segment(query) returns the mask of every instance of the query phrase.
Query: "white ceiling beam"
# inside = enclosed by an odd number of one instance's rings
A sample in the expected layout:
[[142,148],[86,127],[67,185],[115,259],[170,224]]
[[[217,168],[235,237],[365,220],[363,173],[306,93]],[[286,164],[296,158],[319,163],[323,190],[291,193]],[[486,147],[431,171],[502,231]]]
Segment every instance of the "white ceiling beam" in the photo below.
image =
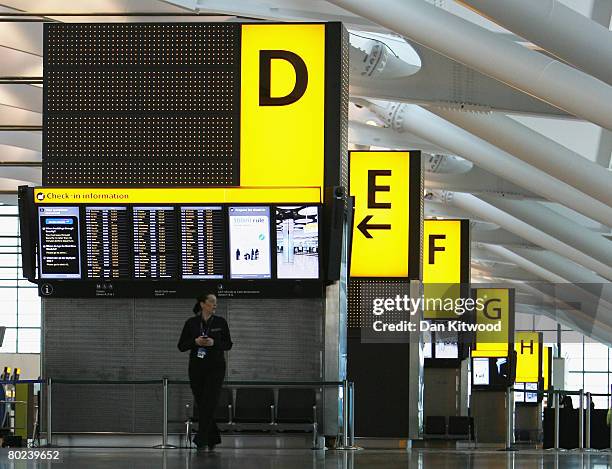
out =
[[578,263],[598,273],[607,279],[612,281],[612,266],[601,262],[562,242],[550,235],[541,231],[484,201],[470,194],[439,192],[435,191],[433,195],[437,200],[470,212],[482,218],[497,224],[503,228],[545,249],[549,249]]
[[393,103],[381,105],[372,103],[371,107],[390,127],[399,132],[407,131],[444,148],[470,161],[489,172],[505,179],[553,202],[557,202],[608,226],[612,226],[612,207],[600,202],[542,171],[529,165],[508,153],[419,106]]
[[575,11],[557,0],[509,0],[501,1],[479,0],[458,0],[483,16],[494,21],[505,28],[541,47],[558,58],[573,65],[591,75],[612,85],[612,32],[608,29]]
[[435,107],[427,107],[433,113],[500,148],[527,163],[543,171],[601,202],[612,207],[612,172],[603,170],[597,163],[593,162],[510,118],[497,113],[485,113],[467,112],[455,109]]
[[609,105],[612,100],[612,87],[603,82],[567,65],[501,37],[422,0],[379,0],[375,2],[367,0],[328,0],[334,4],[388,28],[463,64],[576,116],[612,130],[612,116]]

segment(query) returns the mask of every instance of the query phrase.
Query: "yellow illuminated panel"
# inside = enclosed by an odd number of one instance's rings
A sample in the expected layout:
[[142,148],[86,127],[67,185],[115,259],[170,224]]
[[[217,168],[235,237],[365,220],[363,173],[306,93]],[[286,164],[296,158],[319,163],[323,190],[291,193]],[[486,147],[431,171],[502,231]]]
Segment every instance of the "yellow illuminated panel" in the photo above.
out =
[[178,204],[189,203],[321,203],[321,191],[319,187],[279,188],[241,188],[145,188],[141,189],[127,188],[107,188],[103,189],[95,188],[34,188],[34,200],[38,204],[130,203],[174,203]]
[[539,333],[535,332],[524,332],[522,331],[515,334],[515,350],[517,354],[516,375],[516,382],[538,382],[540,375],[540,352]]
[[410,152],[373,152],[350,152],[350,193],[355,199],[350,276],[355,277],[408,277],[409,225],[409,178]]
[[[241,69],[240,186],[314,186],[323,187],[324,159],[325,44],[325,26],[321,24],[251,24],[242,26]],[[269,92],[262,94],[276,100],[274,104],[262,103],[262,95],[260,88],[260,66],[269,70]],[[274,51],[271,59],[267,62],[263,58],[267,51]],[[281,97],[288,97],[289,104],[279,103]],[[295,89],[298,100],[292,101],[291,94]],[[307,82],[304,78],[302,64],[307,72]]]
[[543,381],[543,390],[549,390],[549,379],[550,367],[551,365],[549,361],[549,351],[552,347],[544,347],[543,350],[542,371]]
[[501,331],[476,331],[476,346],[472,353],[472,357],[507,357],[509,353],[508,344],[512,342],[511,329],[513,326],[510,319],[510,294],[508,289],[478,288],[476,291],[476,301],[480,300],[484,305],[483,309],[475,308],[475,318],[477,324],[486,324],[495,325],[501,322]]
[[[461,220],[424,220],[423,267],[424,298],[443,299],[449,298],[454,300],[461,297],[461,271],[462,257],[461,248],[462,244],[461,235]],[[440,310],[428,310],[424,312],[424,319],[446,319],[454,315],[448,311]]]

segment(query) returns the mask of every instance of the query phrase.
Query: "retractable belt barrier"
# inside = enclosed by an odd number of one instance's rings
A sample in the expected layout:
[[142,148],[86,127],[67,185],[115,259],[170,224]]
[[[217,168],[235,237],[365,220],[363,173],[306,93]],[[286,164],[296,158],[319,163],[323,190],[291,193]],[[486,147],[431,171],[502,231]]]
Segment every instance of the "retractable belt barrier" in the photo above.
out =
[[[349,450],[356,449],[354,442],[354,382],[345,381],[224,381],[223,385],[227,387],[270,387],[281,388],[304,387],[318,388],[325,387],[340,387],[342,391],[342,436],[341,443],[335,447],[340,450]],[[163,449],[176,448],[175,446],[168,444],[168,385],[187,385],[191,382],[184,380],[171,380],[165,377],[157,380],[78,380],[58,379],[10,381],[5,384],[26,383],[24,382],[46,383],[47,442],[47,446],[52,446],[53,442],[52,421],[52,398],[53,386],[58,384],[73,385],[153,385],[157,384],[162,386],[163,396],[162,443],[154,447]]]
[[[591,405],[593,397],[612,397],[611,393],[594,393],[586,392],[582,389],[577,391],[561,390],[557,390],[551,387],[549,391],[535,390],[529,390],[530,393],[546,396],[552,400],[554,411],[554,450],[560,450],[559,440],[560,432],[560,395],[574,395],[579,396],[578,421],[578,450],[584,450],[591,451]],[[525,392],[525,389],[516,389],[510,386],[507,390],[506,403],[507,407],[506,450],[517,449],[513,447],[514,439],[514,401],[513,397],[515,391]],[[610,426],[610,450],[612,450],[612,423]]]

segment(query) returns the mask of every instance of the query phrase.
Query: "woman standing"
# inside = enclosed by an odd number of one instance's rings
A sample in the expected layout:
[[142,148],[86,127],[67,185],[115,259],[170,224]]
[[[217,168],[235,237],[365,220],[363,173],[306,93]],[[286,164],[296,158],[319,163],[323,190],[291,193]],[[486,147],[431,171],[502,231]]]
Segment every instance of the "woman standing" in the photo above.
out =
[[184,326],[177,346],[181,352],[190,351],[189,360],[189,375],[190,385],[198,408],[199,426],[194,442],[200,450],[207,447],[211,452],[221,441],[219,431],[214,419],[214,414],[223,382],[226,368],[224,351],[232,349],[232,343],[228,324],[222,317],[214,315],[217,305],[217,299],[214,294],[210,293],[198,298],[193,310],[196,316],[187,320]]

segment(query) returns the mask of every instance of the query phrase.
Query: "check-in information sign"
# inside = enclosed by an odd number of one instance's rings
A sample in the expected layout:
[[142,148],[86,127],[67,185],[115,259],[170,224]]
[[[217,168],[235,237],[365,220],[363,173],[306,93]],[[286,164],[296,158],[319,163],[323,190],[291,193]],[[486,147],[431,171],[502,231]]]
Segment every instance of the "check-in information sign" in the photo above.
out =
[[354,199],[354,215],[352,241],[350,277],[386,278],[390,277],[420,279],[420,260],[422,224],[421,210],[422,188],[420,173],[420,153],[404,151],[351,151],[349,155],[350,175],[350,194]]

